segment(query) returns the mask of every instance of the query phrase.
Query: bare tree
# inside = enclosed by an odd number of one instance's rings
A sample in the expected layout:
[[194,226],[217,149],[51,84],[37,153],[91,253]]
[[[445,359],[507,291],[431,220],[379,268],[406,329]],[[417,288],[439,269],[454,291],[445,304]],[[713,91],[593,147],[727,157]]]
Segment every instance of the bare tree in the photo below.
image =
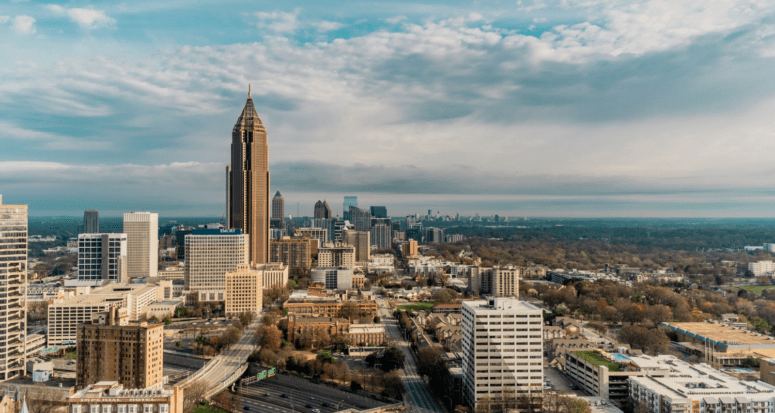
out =
[[25,399],[30,413],[52,413],[65,403],[65,398],[63,393],[60,390],[44,387],[32,388],[25,391]]
[[197,404],[205,399],[205,395],[208,389],[207,384],[203,381],[195,381],[184,389],[184,398],[183,413],[189,413],[193,412],[196,408]]

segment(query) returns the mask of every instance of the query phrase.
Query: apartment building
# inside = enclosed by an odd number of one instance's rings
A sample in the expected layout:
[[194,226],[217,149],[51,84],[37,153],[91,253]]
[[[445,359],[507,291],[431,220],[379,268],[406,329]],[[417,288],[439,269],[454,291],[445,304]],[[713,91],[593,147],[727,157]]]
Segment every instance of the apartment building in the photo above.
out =
[[164,324],[134,323],[127,323],[118,308],[113,307],[102,313],[93,314],[90,323],[78,325],[77,340],[76,387],[80,389],[104,381],[115,381],[128,388],[161,388],[163,373],[163,350]]
[[519,285],[520,269],[512,266],[494,267],[480,267],[471,267],[471,274],[469,280],[469,290],[495,297],[519,297]]
[[312,262],[313,248],[317,249],[315,241],[310,238],[292,238],[285,235],[282,239],[276,240],[271,240],[270,245],[270,262],[280,262],[290,267],[292,272],[298,269],[307,270],[312,267]]
[[[341,298],[333,296],[329,297],[319,297],[310,295],[298,294],[294,294],[283,304],[283,308],[288,310],[288,314],[294,314],[302,316],[308,316],[337,317],[345,301]],[[355,300],[351,299],[346,301],[355,304],[362,313],[366,314],[370,317],[376,316],[377,312],[377,303],[372,300]]]
[[24,342],[26,329],[26,298],[25,287],[27,278],[28,205],[4,205],[0,195],[0,248],[3,252],[0,256],[0,294],[3,298],[0,302],[0,313],[2,317],[0,321],[0,373],[0,380],[8,380],[24,374],[25,366]]
[[305,228],[300,228],[295,231],[303,237],[311,238],[317,240],[317,245],[321,246],[328,241],[328,231],[326,228],[309,227]]
[[236,270],[225,274],[225,312],[227,316],[236,315],[243,313],[251,313],[258,314],[262,311],[263,288],[263,270],[243,264],[238,266]]
[[261,266],[263,269],[263,281],[262,285],[264,289],[279,288],[284,288],[287,286],[289,279],[289,267],[283,263],[275,262],[264,264]]
[[197,229],[185,237],[186,261],[184,281],[186,290],[196,291],[199,295],[199,301],[225,301],[225,273],[237,270],[238,265],[249,264],[249,237],[243,234],[241,229]]
[[649,413],[709,413],[713,412],[746,413],[771,413],[775,408],[775,387],[762,381],[741,381],[704,363],[692,364],[674,358],[661,363],[669,372],[662,376],[630,377],[630,399],[635,406],[644,403]]
[[347,269],[352,269],[355,264],[355,247],[351,245],[340,243],[325,243],[318,250],[318,267],[339,267]]
[[343,231],[343,243],[351,245],[355,247],[355,261],[358,263],[367,263],[370,259],[371,247],[370,236],[370,232],[367,227],[367,230],[360,231],[358,230],[349,230]]
[[462,324],[463,380],[465,401],[475,410],[486,408],[497,410],[512,407],[523,410],[519,405],[523,397],[542,392],[543,383],[543,358],[542,310],[532,304],[512,298],[497,297],[486,300],[464,301],[462,308]]
[[310,270],[310,282],[324,285],[326,289],[348,289],[353,288],[353,270],[341,267],[321,267]]

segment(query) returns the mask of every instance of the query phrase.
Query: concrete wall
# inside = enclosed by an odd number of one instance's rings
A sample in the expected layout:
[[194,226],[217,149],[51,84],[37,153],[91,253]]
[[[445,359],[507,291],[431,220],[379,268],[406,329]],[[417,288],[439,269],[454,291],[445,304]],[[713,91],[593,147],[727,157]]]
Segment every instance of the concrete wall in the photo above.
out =
[[209,359],[196,355],[185,353],[178,352],[171,350],[164,350],[163,358],[164,364],[171,364],[180,366],[202,368],[206,364]]

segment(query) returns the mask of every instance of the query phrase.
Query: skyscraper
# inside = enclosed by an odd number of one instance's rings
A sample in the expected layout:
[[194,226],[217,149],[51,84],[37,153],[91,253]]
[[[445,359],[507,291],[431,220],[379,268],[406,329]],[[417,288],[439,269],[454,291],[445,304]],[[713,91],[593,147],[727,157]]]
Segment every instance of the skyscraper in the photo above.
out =
[[0,321],[0,335],[3,339],[0,343],[0,380],[6,380],[25,374],[25,353],[24,349],[26,326],[26,295],[25,290],[27,271],[28,205],[3,205],[0,195],[0,251],[4,251],[0,256],[0,293],[3,298],[0,302],[0,313],[2,317]]
[[371,214],[368,210],[362,209],[355,207],[350,207],[349,212],[349,220],[354,226],[356,231],[369,231],[371,226]]
[[278,189],[275,195],[272,200],[271,222],[270,223],[272,228],[276,228],[281,229],[285,227],[284,216],[285,215],[284,208],[284,199]]
[[185,289],[198,292],[200,301],[223,301],[225,296],[225,274],[235,270],[240,264],[248,264],[249,238],[238,229],[198,229],[185,236],[186,263],[184,277]]
[[85,210],[84,215],[84,233],[90,234],[95,233],[99,233],[99,215],[97,210]]
[[371,215],[375,218],[387,218],[387,211],[385,206],[371,206],[370,209]]
[[105,281],[126,282],[127,250],[127,234],[111,234],[87,233],[78,235],[78,281],[92,282],[96,286]]
[[268,147],[266,130],[255,110],[251,95],[249,90],[248,99],[233,129],[231,149],[231,186],[230,190],[231,210],[229,228],[240,229],[249,236],[249,260],[254,263],[261,264],[269,261],[269,228],[270,206],[269,202],[270,178],[268,166]]
[[149,212],[131,212],[124,214],[123,231],[126,235],[127,249],[126,248],[127,262],[127,276],[130,278],[141,278],[156,277],[158,273],[158,214]]
[[349,220],[349,213],[350,207],[357,207],[357,196],[345,196],[344,198],[343,209],[343,216],[344,220]]
[[326,201],[322,201],[318,200],[314,207],[314,219],[327,219],[331,218],[332,213],[330,208]]

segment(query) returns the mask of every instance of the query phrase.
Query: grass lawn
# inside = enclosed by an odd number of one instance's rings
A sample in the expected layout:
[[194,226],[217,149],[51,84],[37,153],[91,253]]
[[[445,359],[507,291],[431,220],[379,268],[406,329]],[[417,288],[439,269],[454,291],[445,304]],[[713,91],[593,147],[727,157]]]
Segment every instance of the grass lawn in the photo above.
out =
[[69,352],[65,354],[64,359],[71,360],[75,360],[77,357],[76,353],[74,350],[73,352]]
[[420,302],[418,303],[408,304],[404,305],[400,305],[399,304],[398,309],[403,310],[423,310],[430,311],[433,306],[436,303],[432,302]]
[[619,371],[619,364],[611,362],[604,358],[600,355],[595,352],[591,351],[576,351],[575,353],[583,359],[596,366],[601,365],[605,366],[611,371]]
[[775,289],[775,286],[743,286],[745,287],[741,287],[741,289],[752,292],[758,295],[761,295],[764,290],[766,290]]
[[198,405],[194,411],[193,413],[227,413],[220,409],[214,407],[203,405]]

